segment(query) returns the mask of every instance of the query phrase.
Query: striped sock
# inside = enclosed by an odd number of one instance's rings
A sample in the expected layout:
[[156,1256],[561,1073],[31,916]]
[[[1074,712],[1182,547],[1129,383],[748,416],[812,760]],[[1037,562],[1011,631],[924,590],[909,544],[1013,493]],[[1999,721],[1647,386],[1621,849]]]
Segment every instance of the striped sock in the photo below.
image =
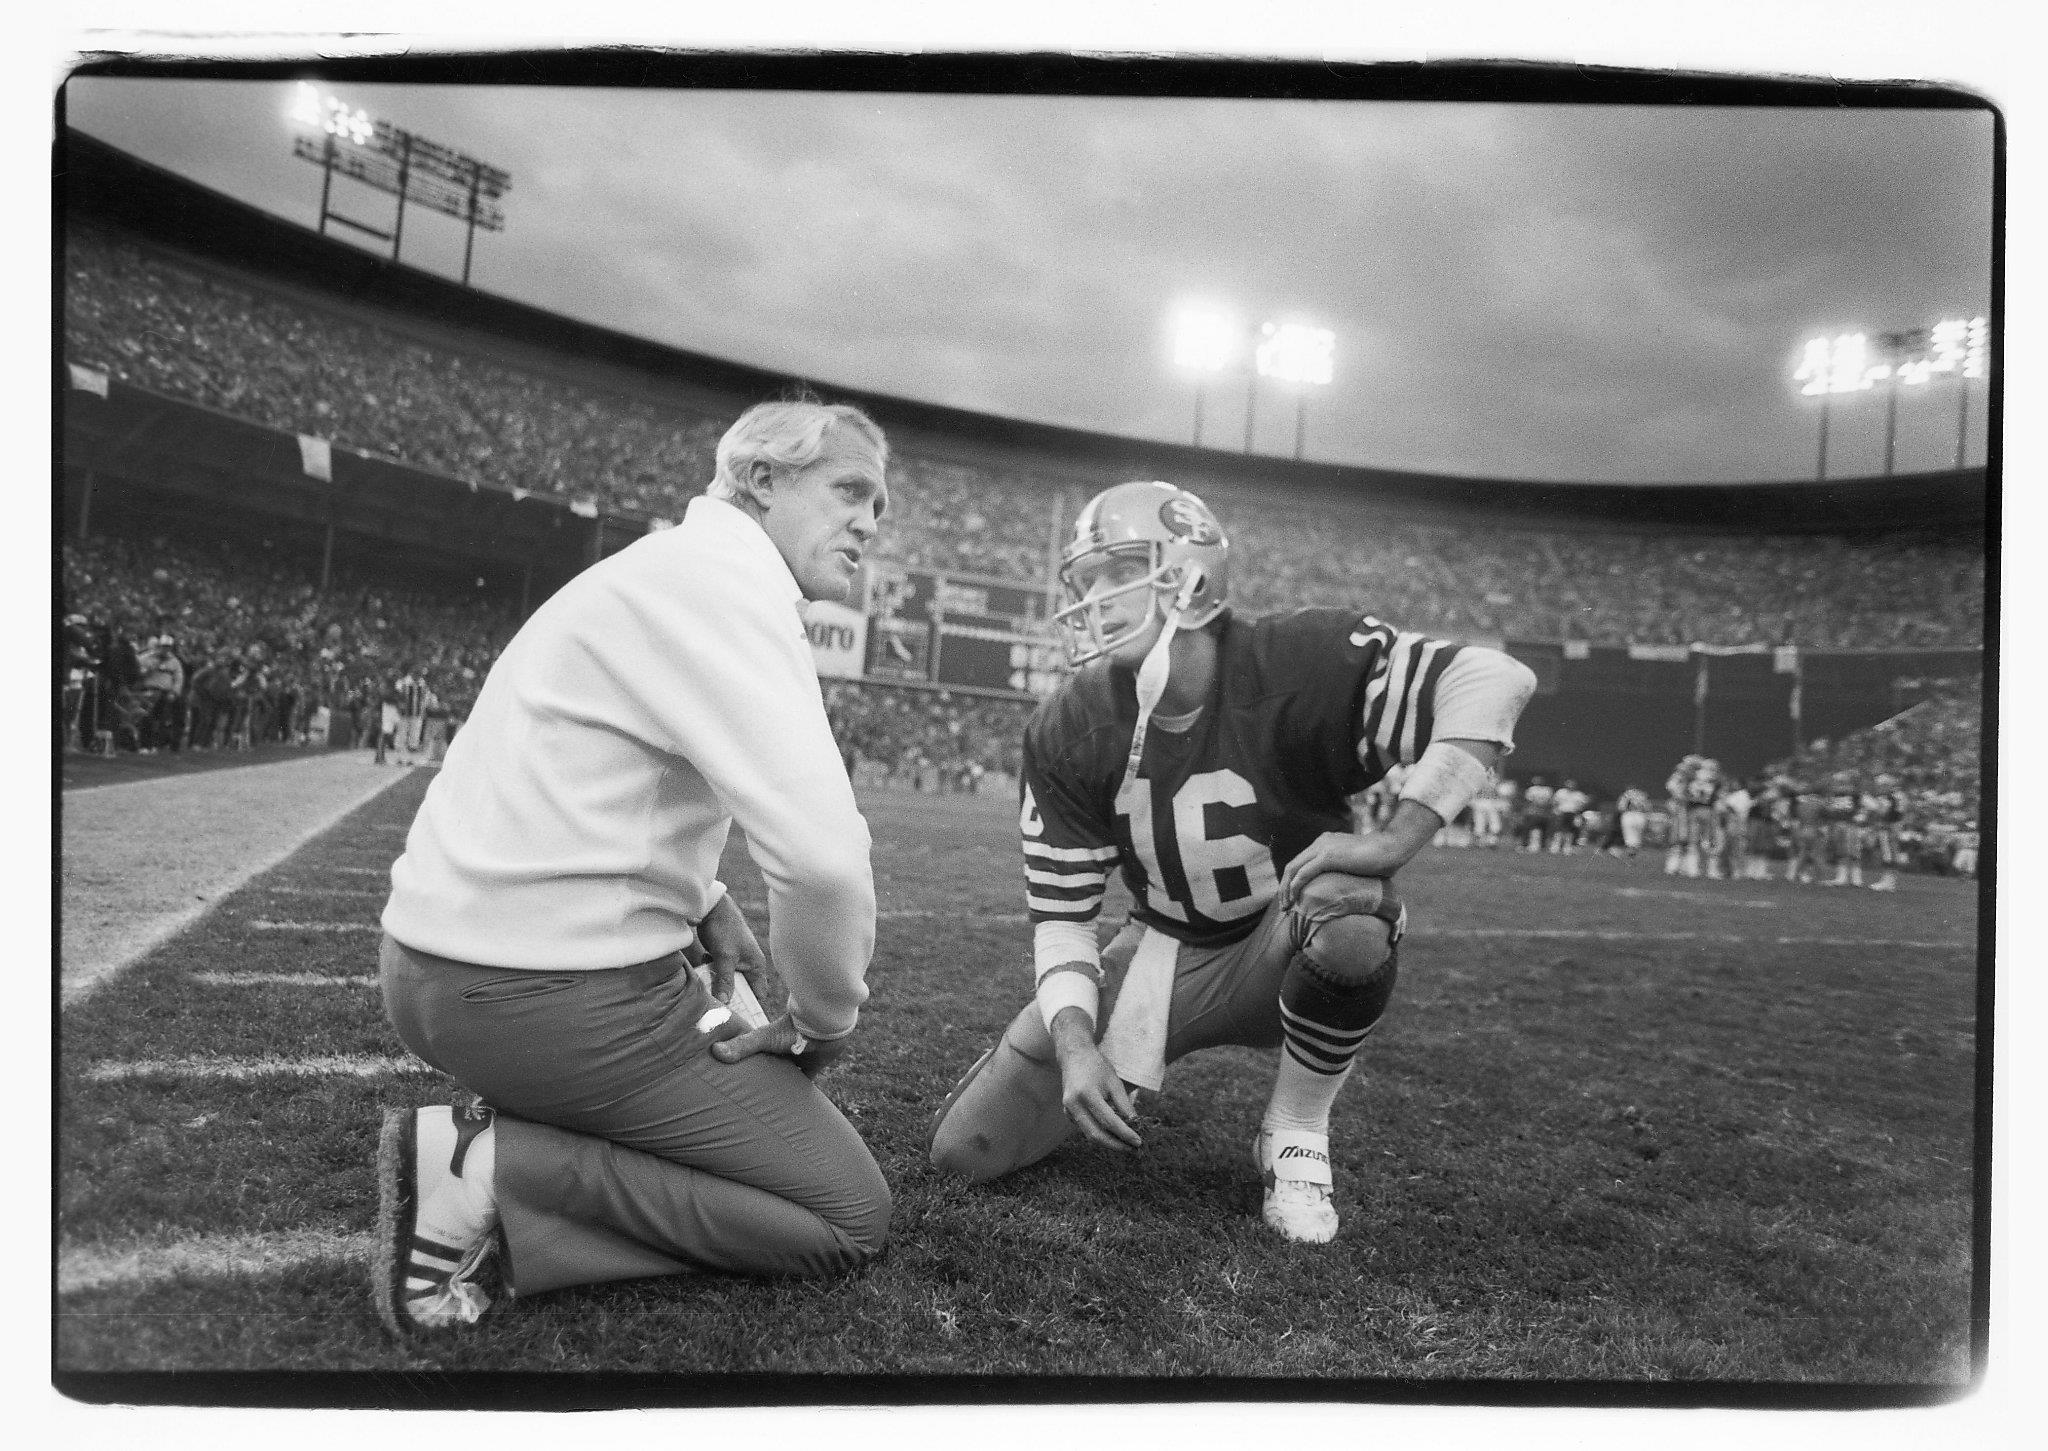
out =
[[1383,1013],[1392,992],[1397,968],[1391,955],[1382,969],[1363,983],[1342,982],[1299,954],[1286,971],[1279,1002],[1283,1031],[1283,1050],[1263,1123],[1266,1128],[1327,1132],[1331,1107],[1349,1075],[1359,1049]]

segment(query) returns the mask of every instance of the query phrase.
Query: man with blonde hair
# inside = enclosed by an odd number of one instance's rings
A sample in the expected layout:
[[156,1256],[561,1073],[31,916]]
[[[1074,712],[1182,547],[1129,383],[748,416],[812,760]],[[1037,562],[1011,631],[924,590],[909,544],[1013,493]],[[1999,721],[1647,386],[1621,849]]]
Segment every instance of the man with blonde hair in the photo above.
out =
[[[866,992],[876,913],[868,837],[829,727],[803,621],[805,601],[846,598],[888,503],[885,438],[859,409],[806,401],[755,406],[719,442],[714,481],[675,528],[650,534],[583,572],[537,610],[500,655],[426,795],[392,875],[381,964],[386,1011],[404,1044],[489,1105],[391,1110],[380,1142],[376,1301],[386,1325],[400,1335],[475,1321],[501,1286],[518,1294],[697,1267],[766,1275],[842,1274],[880,1251],[891,1198],[866,1145],[810,1078],[843,1054]],[[736,820],[768,886],[769,947],[788,1002],[771,1021],[747,1010],[767,957],[715,871]]]

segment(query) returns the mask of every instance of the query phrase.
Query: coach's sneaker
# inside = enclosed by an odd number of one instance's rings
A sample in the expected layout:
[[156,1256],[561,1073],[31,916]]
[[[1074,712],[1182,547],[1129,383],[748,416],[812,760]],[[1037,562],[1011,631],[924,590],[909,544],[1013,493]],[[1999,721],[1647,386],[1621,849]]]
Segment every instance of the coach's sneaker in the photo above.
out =
[[380,1317],[395,1336],[475,1322],[492,1303],[500,1237],[493,1181],[495,1142],[493,1111],[479,1103],[461,1107],[438,1106],[386,1112],[379,1147],[379,1222],[372,1287]]
[[1285,1239],[1306,1243],[1326,1243],[1335,1238],[1340,1222],[1334,1205],[1327,1133],[1261,1127],[1253,1142],[1253,1154],[1264,1183],[1263,1221]]

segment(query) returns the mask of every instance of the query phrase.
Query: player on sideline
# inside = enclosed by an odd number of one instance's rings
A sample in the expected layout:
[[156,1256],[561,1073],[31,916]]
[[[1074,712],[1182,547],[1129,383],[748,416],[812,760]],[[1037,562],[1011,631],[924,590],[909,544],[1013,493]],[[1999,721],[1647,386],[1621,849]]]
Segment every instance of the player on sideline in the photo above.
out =
[[[1324,1243],[1337,1233],[1328,1137],[1331,1106],[1393,991],[1405,914],[1390,878],[1482,789],[1512,744],[1513,727],[1536,682],[1527,667],[1494,650],[1425,639],[1355,612],[1314,608],[1253,621],[1229,613],[1228,543],[1215,517],[1196,496],[1165,482],[1128,482],[1101,493],[1082,510],[1061,570],[1070,603],[1056,615],[1080,670],[1034,714],[1023,739],[1020,824],[1038,991],[937,1112],[931,1149],[935,1166],[982,1182],[1042,1159],[1074,1130],[1111,1149],[1139,1148],[1132,1089],[1158,1091],[1168,1062],[1223,1043],[1283,1050],[1252,1151],[1265,1183],[1264,1221],[1288,1240]],[[1392,814],[1379,829],[1353,833],[1346,799],[1400,763],[1413,763]],[[1105,950],[1094,929],[1112,869],[1119,869],[1135,900],[1132,917]],[[1105,964],[1122,973],[1114,1009],[1097,1042]]]
[[[803,620],[804,600],[845,599],[887,504],[885,439],[859,409],[808,402],[765,403],[743,413],[717,445],[714,480],[674,529],[651,534],[585,570],[537,610],[499,656],[412,825],[383,916],[382,986],[386,1011],[405,1046],[491,1105],[390,1110],[379,1149],[380,1218],[372,1283],[381,1319],[397,1335],[467,1324],[490,1306],[492,1261],[518,1295],[696,1267],[763,1275],[842,1274],[880,1251],[891,1197],[865,1144],[809,1077],[843,1053],[863,1000],[876,920],[869,837],[831,733]],[[715,874],[735,820],[768,886],[770,947],[789,996],[781,1015],[742,1031],[744,978],[767,964],[747,921]]]

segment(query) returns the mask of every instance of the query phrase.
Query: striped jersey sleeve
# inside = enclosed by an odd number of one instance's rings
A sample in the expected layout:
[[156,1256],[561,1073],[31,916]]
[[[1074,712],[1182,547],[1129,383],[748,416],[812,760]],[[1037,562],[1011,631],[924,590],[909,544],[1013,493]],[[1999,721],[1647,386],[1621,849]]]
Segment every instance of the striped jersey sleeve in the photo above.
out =
[[1097,822],[1078,803],[1064,784],[1041,769],[1028,734],[1022,772],[1020,827],[1028,913],[1033,925],[1049,922],[1091,923],[1100,914],[1110,875],[1121,856],[1104,823]]
[[1358,754],[1368,773],[1377,779],[1395,764],[1413,764],[1433,740],[1436,723],[1436,690],[1445,671],[1467,647],[1396,629],[1368,615],[1355,626],[1350,640],[1354,646],[1376,644],[1379,652],[1364,693]]

